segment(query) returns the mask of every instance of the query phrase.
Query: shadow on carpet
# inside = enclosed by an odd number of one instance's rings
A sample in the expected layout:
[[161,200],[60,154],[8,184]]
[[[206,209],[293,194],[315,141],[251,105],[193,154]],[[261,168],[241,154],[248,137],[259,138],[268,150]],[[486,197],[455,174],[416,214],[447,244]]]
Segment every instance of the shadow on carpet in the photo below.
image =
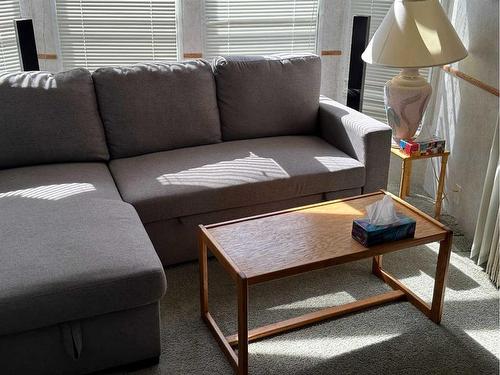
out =
[[[253,343],[249,347],[250,374],[499,374],[498,293],[481,270],[470,261],[466,255],[455,250],[451,262],[442,325],[435,325],[409,302],[399,302],[368,310]],[[132,372],[137,375],[182,374],[232,374],[232,370],[212,335],[199,317],[198,270],[196,262],[167,268],[168,290],[161,303],[162,355],[159,365]],[[250,288],[249,328],[289,318],[322,308],[346,303],[389,290],[387,286],[370,273],[371,262],[361,261],[257,285]],[[384,256],[384,267],[411,288],[426,301],[430,302],[438,244],[430,244]],[[236,331],[236,296],[233,282],[213,259],[209,264],[210,308],[224,333],[231,334]]]

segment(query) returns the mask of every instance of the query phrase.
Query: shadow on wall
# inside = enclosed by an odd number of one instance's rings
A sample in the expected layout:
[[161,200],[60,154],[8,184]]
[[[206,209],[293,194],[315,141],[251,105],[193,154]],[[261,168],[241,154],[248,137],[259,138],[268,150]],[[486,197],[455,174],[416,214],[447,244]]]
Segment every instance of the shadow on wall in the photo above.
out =
[[[437,70],[439,75],[436,87],[436,99],[431,122],[433,134],[446,139],[447,146],[451,152],[447,168],[446,187],[447,198],[444,203],[444,210],[456,218],[467,237],[472,238],[474,233],[491,142],[498,115],[498,98],[462,80]],[[485,0],[479,8],[464,0],[450,0],[448,6],[448,15],[469,52],[469,56],[458,64],[458,69],[478,79],[496,86],[498,81],[498,0]],[[424,185],[424,189],[433,196],[437,188],[435,173],[439,173],[439,160],[430,159],[427,163]]]

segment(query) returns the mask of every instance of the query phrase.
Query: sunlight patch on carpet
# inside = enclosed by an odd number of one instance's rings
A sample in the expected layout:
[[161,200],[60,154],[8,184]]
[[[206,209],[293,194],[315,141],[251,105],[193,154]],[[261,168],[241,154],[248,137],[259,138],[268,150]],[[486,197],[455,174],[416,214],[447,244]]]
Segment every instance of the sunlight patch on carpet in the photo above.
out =
[[269,341],[258,342],[250,345],[249,349],[250,353],[255,354],[276,355],[302,357],[310,357],[324,359],[331,358],[337,356],[372,345],[387,341],[399,336],[397,332],[396,334],[388,334],[342,337],[309,338],[299,339],[276,339]]
[[491,353],[497,358],[500,359],[500,332],[495,329],[480,329],[478,330],[464,330],[465,333],[480,345]]
[[336,293],[332,293],[319,296],[316,296],[299,301],[288,304],[285,304],[271,307],[267,310],[279,310],[300,309],[315,308],[315,309],[332,307],[332,302],[334,302],[336,306],[357,301],[354,297],[347,292],[343,291]]

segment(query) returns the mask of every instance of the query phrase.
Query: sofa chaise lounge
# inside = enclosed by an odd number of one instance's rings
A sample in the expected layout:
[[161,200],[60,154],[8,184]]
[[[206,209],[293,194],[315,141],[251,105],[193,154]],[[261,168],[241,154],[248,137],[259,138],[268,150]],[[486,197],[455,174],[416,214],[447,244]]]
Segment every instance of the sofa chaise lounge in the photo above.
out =
[[196,259],[196,225],[205,224],[363,193],[386,187],[391,134],[390,127],[320,95],[320,59],[315,55],[258,57],[218,57],[212,65],[202,60],[170,64],[157,62],[124,67],[105,67],[91,73],[82,68],[55,74],[40,72],[0,74],[0,368],[4,374],[28,373],[33,374],[85,373],[132,362],[156,358],[160,355],[159,301],[167,289],[163,266]]

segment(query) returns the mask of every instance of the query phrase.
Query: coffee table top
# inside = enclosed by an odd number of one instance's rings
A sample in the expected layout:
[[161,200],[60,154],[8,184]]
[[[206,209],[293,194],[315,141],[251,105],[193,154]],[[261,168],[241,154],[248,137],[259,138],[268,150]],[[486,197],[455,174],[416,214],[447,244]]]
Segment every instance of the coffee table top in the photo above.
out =
[[[200,227],[210,249],[229,271],[247,279],[249,283],[255,283],[296,274],[336,264],[344,263],[432,242],[444,240],[450,230],[440,223],[407,203],[389,193],[381,191],[376,193],[322,203]],[[365,206],[383,198],[386,193],[393,197],[396,210],[416,220],[415,238],[387,243],[366,248],[351,237],[352,223],[354,219],[366,217]]]

